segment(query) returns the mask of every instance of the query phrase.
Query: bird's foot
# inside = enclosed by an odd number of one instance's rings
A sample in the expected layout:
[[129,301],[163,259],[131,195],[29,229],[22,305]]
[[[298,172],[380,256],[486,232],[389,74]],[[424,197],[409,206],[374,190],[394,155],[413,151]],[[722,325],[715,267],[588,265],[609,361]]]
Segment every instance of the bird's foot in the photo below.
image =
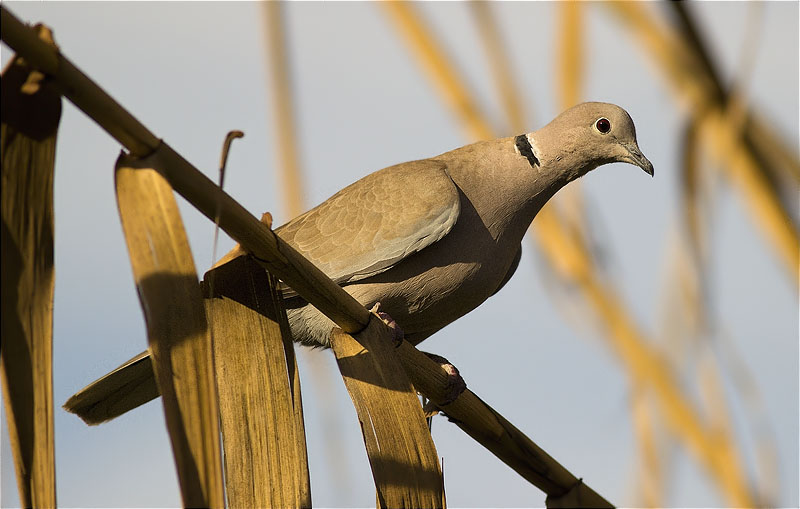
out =
[[380,310],[380,302],[376,302],[372,309],[370,311],[379,317],[393,332],[392,339],[395,346],[399,346],[404,338],[404,332],[392,317],[387,313]]
[[427,352],[422,352],[432,360],[440,365],[448,375],[447,386],[445,392],[445,400],[437,404],[432,401],[428,401],[423,407],[423,411],[427,417],[434,415],[439,412],[439,407],[447,405],[456,400],[465,389],[466,391],[467,386],[458,369],[445,358],[441,356]]

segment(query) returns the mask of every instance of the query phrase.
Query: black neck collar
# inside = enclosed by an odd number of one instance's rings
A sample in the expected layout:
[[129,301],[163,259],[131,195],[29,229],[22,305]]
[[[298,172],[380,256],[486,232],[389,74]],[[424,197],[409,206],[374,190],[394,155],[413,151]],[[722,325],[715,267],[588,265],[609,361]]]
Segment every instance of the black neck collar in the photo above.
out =
[[521,155],[522,155],[528,159],[529,163],[532,167],[539,166],[540,164],[534,153],[531,145],[528,139],[527,135],[522,134],[515,137],[515,144]]

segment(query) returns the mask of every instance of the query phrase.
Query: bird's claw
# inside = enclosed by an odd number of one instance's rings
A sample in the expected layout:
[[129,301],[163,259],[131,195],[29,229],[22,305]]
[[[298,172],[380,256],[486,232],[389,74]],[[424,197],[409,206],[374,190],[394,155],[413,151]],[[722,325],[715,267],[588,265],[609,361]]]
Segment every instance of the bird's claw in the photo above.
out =
[[437,404],[432,401],[428,401],[423,408],[423,412],[427,415],[434,415],[439,411],[439,407],[448,405],[455,401],[467,387],[465,382],[458,369],[445,358],[441,356],[427,352],[422,352],[432,360],[440,365],[448,375],[447,387],[445,391],[445,400]]
[[392,340],[395,346],[399,346],[404,339],[404,332],[392,317],[387,313],[380,310],[380,302],[376,302],[372,309],[370,311],[381,319],[392,331]]

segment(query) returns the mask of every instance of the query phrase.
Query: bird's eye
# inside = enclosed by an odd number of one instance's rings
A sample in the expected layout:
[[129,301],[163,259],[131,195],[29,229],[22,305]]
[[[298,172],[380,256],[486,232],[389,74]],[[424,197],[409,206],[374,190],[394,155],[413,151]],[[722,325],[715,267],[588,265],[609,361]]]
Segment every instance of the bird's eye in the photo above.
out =
[[596,121],[595,126],[598,131],[602,134],[606,134],[610,131],[611,127],[610,121],[606,118],[602,117]]

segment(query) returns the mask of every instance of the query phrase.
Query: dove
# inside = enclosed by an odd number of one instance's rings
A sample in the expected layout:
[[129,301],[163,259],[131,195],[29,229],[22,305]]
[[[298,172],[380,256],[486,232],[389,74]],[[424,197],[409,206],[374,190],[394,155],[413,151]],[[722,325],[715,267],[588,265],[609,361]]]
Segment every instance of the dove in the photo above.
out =
[[[520,261],[522,239],[540,208],[562,187],[599,166],[614,162],[632,163],[653,176],[653,165],[640,151],[633,121],[623,108],[609,103],[589,102],[569,108],[541,129],[526,134],[470,144],[428,159],[407,162],[379,170],[342,189],[327,200],[275,230],[276,235],[300,252],[362,304],[370,309],[377,304],[394,321],[407,340],[415,345],[474,309],[500,290],[513,275]],[[143,365],[147,351],[91,385],[92,402],[73,396],[64,407],[81,415],[81,408],[88,407],[96,414],[113,417],[128,409],[118,388],[125,385],[126,365],[132,376],[153,376],[151,368]],[[310,347],[327,347],[335,323],[286,286],[282,292],[294,341]],[[238,246],[220,260],[217,265],[246,253]],[[104,415],[103,399],[112,399],[116,411]],[[108,395],[101,388],[108,384]]]

